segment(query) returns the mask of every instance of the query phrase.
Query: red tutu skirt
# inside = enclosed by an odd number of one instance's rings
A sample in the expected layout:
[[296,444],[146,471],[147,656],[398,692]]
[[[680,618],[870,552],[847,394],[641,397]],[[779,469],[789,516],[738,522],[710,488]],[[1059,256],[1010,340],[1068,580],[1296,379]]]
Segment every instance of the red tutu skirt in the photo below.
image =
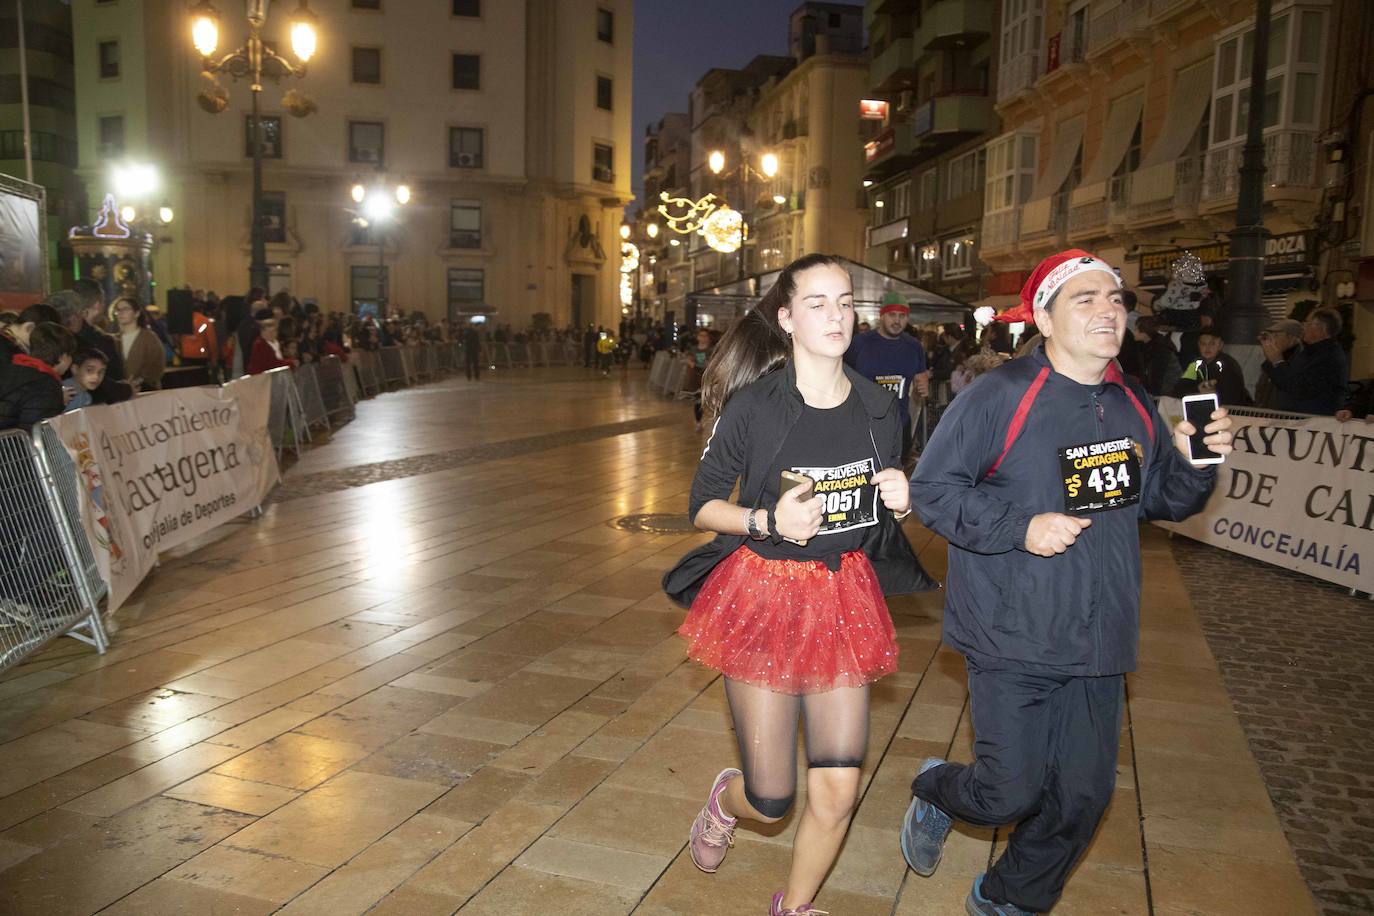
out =
[[822,561],[767,560],[743,546],[720,563],[707,578],[678,632],[689,640],[689,657],[734,679],[787,694],[803,694],[864,685],[896,670],[898,654],[895,630],[874,570],[862,550],[843,554],[839,571],[830,571]]

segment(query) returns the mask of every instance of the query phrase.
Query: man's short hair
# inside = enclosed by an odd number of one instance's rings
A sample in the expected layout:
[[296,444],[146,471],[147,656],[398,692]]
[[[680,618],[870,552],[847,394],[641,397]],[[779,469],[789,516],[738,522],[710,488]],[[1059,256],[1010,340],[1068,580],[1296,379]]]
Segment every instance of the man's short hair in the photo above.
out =
[[99,304],[102,300],[104,295],[102,287],[95,281],[87,278],[83,278],[74,282],[71,290],[80,297],[84,305],[88,307]]
[[96,360],[107,366],[109,361],[107,354],[96,348],[84,348],[77,351],[73,359],[74,365],[79,365],[89,360]]
[[61,322],[65,322],[75,316],[83,316],[87,305],[75,290],[63,290],[52,294],[45,304],[55,310],[59,314]]
[[1158,333],[1160,325],[1158,319],[1152,316],[1142,316],[1137,319],[1136,326],[1137,331],[1152,337]]
[[41,303],[36,303],[23,310],[17,318],[18,323],[38,323],[47,322],[57,324],[63,323],[63,318],[56,309],[49,305]]
[[959,339],[963,338],[963,329],[958,323],[950,322],[941,325],[941,334],[949,336]]
[[1202,337],[1212,337],[1224,342],[1225,338],[1219,326],[1213,325],[1199,329],[1198,334],[1199,339]]
[[1331,308],[1319,308],[1310,313],[1309,318],[1321,321],[1325,326],[1328,337],[1336,337],[1342,330],[1343,322],[1339,312]]
[[70,356],[76,352],[77,344],[75,336],[64,326],[47,322],[35,324],[29,339],[29,354],[51,366],[57,365],[63,356]]

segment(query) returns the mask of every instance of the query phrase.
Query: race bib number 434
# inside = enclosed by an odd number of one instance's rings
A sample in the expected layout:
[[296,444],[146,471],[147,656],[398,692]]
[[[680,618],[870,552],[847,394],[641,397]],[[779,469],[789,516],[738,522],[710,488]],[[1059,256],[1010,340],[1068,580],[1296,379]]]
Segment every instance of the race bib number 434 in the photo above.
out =
[[1116,509],[1138,503],[1140,499],[1141,476],[1140,461],[1134,441],[1128,437],[1060,448],[1058,452],[1064,487],[1065,512],[1071,514],[1091,513]]

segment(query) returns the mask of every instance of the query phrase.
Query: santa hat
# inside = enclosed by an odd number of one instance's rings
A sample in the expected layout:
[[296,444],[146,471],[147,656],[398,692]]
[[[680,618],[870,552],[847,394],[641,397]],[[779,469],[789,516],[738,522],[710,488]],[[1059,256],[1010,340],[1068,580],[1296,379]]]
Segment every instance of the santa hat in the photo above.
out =
[[1081,249],[1070,249],[1050,256],[1041,261],[1022,286],[1018,305],[995,316],[997,320],[1009,322],[1023,322],[1034,323],[1034,309],[1048,303],[1058,289],[1074,276],[1087,271],[1103,271],[1112,277],[1114,287],[1119,288],[1121,284],[1116,272],[1108,263]]
[[885,315],[891,312],[899,312],[909,314],[910,308],[901,293],[894,291],[890,291],[884,295],[880,311],[880,315]]

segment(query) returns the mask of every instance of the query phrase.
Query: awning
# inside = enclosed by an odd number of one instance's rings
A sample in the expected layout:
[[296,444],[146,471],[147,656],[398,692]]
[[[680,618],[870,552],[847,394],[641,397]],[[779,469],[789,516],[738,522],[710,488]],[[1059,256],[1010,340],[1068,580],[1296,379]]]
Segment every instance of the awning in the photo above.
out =
[[1176,71],[1168,101],[1165,124],[1159,136],[1142,158],[1141,168],[1175,162],[1187,148],[1198,128],[1211,97],[1210,87],[1212,82],[1211,70],[1213,63],[1211,58]]
[[1036,181],[1029,199],[1047,198],[1056,193],[1070,173],[1081,144],[1085,120],[1083,115],[1079,115],[1057,123],[1051,150],[1050,159],[1045,169]]
[[1143,108],[1143,91],[1135,91],[1111,102],[1096,157],[1084,174],[1081,185],[1102,184],[1105,191],[1105,184],[1117,170],[1128,150]]
[[[970,305],[944,296],[900,278],[844,258],[839,258],[852,277],[856,308],[878,308],[888,293],[897,293],[910,306],[913,320],[919,322],[956,321],[962,322]],[[782,271],[775,270],[728,283],[692,291],[685,296],[721,319],[739,318],[757,303],[777,279]]]

